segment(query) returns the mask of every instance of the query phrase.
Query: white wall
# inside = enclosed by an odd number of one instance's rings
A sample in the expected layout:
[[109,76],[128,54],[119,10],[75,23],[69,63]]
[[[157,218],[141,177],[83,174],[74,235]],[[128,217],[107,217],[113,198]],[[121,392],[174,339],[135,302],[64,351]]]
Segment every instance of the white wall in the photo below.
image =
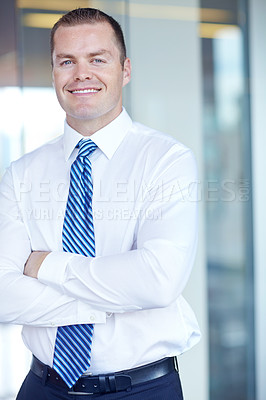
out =
[[266,325],[266,247],[265,243],[266,233],[266,179],[265,175],[266,171],[266,67],[266,26],[265,22],[266,14],[266,4],[265,0],[250,0],[250,58],[251,78],[250,82],[251,88],[251,122],[252,126],[253,186],[254,231],[255,281],[255,310],[256,370],[257,400],[266,400],[266,381],[265,377],[266,365],[266,345],[265,341]]

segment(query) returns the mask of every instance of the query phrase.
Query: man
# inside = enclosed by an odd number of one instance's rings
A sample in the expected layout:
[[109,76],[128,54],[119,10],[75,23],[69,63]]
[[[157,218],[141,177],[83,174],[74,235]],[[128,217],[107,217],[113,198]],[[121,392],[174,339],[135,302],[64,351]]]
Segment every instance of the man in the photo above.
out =
[[172,138],[132,121],[122,106],[122,88],[130,81],[131,67],[120,26],[114,19],[97,9],[76,9],[61,18],[52,29],[51,48],[54,85],[59,102],[66,113],[65,134],[14,162],[6,172],[0,187],[0,317],[2,322],[23,325],[23,340],[33,354],[32,365],[18,395],[17,400],[68,399],[146,399],[159,400],[183,399],[175,357],[192,347],[199,339],[199,329],[193,313],[181,295],[191,271],[196,245],[196,195],[195,190],[196,169],[194,159],[189,149]]

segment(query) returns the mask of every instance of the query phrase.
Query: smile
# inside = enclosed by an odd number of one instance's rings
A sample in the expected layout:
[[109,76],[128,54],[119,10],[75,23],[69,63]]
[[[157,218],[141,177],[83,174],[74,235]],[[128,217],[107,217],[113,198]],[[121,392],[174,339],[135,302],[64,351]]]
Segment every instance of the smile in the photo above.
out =
[[76,94],[81,94],[92,93],[96,93],[100,91],[100,89],[78,89],[80,90],[75,90],[71,91],[71,93]]

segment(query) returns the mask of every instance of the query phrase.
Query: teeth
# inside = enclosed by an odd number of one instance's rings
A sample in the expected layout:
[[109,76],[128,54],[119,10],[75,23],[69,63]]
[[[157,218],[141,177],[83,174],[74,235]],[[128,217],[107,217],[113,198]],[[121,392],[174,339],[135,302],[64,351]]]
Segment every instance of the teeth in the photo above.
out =
[[92,89],[85,89],[83,90],[75,90],[71,92],[73,93],[96,93],[100,90]]

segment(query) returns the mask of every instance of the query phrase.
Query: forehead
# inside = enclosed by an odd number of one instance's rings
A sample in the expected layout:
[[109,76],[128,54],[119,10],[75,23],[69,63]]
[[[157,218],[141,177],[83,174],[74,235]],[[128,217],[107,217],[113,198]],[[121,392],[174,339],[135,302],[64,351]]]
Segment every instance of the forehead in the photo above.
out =
[[78,49],[81,50],[89,47],[93,48],[94,47],[100,46],[109,50],[117,48],[117,45],[115,35],[113,29],[109,23],[105,22],[89,23],[80,24],[72,26],[60,26],[56,31],[54,37],[54,50],[56,53],[58,49],[60,52],[62,47],[67,48],[70,50]]

